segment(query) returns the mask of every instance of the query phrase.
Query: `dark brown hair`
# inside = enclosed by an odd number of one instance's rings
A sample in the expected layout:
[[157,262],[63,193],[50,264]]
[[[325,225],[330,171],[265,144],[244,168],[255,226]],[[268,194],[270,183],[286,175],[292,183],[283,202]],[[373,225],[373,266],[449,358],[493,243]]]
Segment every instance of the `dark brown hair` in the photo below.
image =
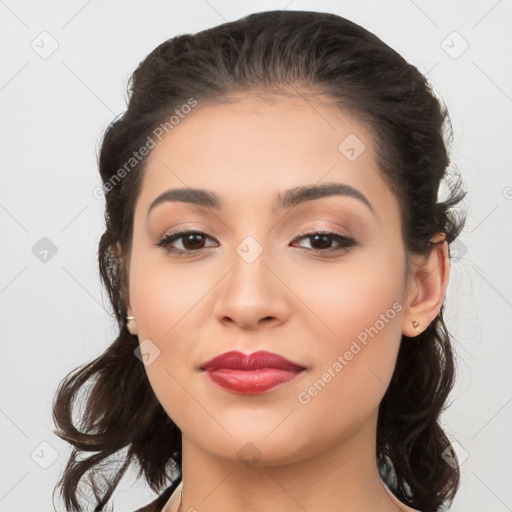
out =
[[[60,488],[67,510],[83,510],[79,497],[81,480],[88,479],[96,500],[95,510],[103,510],[128,467],[134,461],[152,489],[158,493],[174,471],[181,472],[181,433],[156,399],[141,361],[133,355],[139,340],[126,329],[127,262],[131,251],[134,208],[147,158],[140,159],[128,172],[118,173],[164,122],[192,99],[202,106],[225,101],[239,93],[266,92],[310,94],[331,100],[333,107],[352,112],[372,130],[379,170],[395,194],[401,208],[402,236],[408,254],[428,254],[432,249],[431,236],[444,232],[449,244],[460,234],[465,218],[453,209],[465,195],[460,180],[450,181],[448,198],[437,200],[440,183],[448,177],[449,156],[446,148],[452,137],[447,110],[435,96],[424,76],[373,33],[342,17],[327,13],[284,10],[258,13],[193,34],[180,35],[163,42],[140,63],[130,79],[128,110],[110,124],[103,136],[98,164],[106,193],[105,229],[98,248],[99,269],[119,327],[119,335],[101,356],[69,373],[59,385],[52,408],[58,436],[75,446],[56,489]],[[454,383],[454,354],[441,310],[439,314],[419,336],[402,340],[393,377],[379,408],[376,457],[382,477],[400,500],[415,508],[429,512],[452,501],[459,484],[459,469],[454,456],[447,461],[451,446],[438,420]],[[82,416],[76,420],[73,415],[76,404],[84,404]],[[111,457],[122,452],[122,462],[118,466]],[[122,173],[122,180],[112,181]]]

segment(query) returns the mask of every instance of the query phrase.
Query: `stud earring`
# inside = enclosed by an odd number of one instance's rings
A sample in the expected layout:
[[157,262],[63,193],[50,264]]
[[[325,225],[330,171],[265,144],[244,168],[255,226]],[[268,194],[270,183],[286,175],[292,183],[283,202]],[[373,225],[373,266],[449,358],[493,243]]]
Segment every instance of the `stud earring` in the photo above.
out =
[[130,325],[130,321],[135,321],[135,317],[133,316],[128,316],[126,317],[127,323],[127,329],[129,330],[130,334],[135,335],[136,333],[136,329]]
[[421,332],[419,328],[418,328],[420,324],[420,322],[416,321],[412,321],[412,324],[415,329],[419,332]]

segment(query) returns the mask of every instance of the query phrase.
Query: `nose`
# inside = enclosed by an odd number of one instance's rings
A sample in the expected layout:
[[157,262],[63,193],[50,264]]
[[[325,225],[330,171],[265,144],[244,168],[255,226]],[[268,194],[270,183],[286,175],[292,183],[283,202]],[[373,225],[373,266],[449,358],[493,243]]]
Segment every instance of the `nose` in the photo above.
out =
[[215,305],[215,316],[219,322],[227,326],[235,325],[244,330],[253,330],[266,326],[276,326],[286,322],[290,314],[288,290],[284,283],[285,279],[279,277],[277,272],[268,265],[264,251],[255,261],[249,262],[236,253],[233,259],[232,267],[227,276],[219,282],[220,290]]

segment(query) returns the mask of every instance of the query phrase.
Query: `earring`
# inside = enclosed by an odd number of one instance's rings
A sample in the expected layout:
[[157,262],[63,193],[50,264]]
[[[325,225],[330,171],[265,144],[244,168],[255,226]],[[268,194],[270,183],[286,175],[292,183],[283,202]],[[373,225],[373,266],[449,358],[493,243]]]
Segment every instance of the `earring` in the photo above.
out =
[[419,322],[415,320],[416,321],[412,321],[412,324],[415,329],[419,332],[421,332],[419,328],[418,328],[420,324],[420,322]]
[[126,317],[127,323],[127,329],[129,330],[130,334],[135,335],[136,333],[136,329],[130,325],[130,321],[132,320],[135,321],[135,317],[133,316],[128,316]]

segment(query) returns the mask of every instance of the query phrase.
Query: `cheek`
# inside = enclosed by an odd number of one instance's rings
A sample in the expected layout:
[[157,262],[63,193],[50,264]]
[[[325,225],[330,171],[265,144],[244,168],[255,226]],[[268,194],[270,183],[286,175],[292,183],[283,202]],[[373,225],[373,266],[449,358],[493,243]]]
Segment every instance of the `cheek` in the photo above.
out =
[[208,293],[218,280],[217,273],[197,270],[201,263],[179,266],[169,264],[159,256],[142,251],[138,252],[134,247],[130,268],[130,302],[137,319],[137,330],[142,352],[146,349],[151,355],[151,363],[144,366],[152,388],[157,398],[169,416],[181,428],[190,408],[194,406],[189,394],[192,370],[196,365],[198,357],[196,352],[201,336],[200,326],[205,325],[207,314]]
[[326,264],[310,264],[311,268],[296,269],[293,285],[293,289],[306,307],[304,311],[310,319],[309,323],[316,319],[318,326],[318,332],[324,340],[323,344],[341,350],[346,343],[358,337],[364,342],[366,329],[374,327],[386,337],[390,331],[389,326],[400,311],[404,285],[403,272],[403,265],[399,254],[386,253],[385,251],[368,251],[353,257],[348,257],[340,263]]
[[362,258],[340,265],[336,272],[327,266],[317,269],[312,279],[312,273],[304,272],[301,282],[301,296],[317,317],[317,330],[322,339],[315,347],[315,366],[310,375],[301,387],[302,392],[298,401],[314,416],[329,408],[333,432],[340,424],[355,425],[377,408],[390,382],[394,369],[402,335],[402,309],[403,271],[399,253],[389,258],[384,254],[378,259],[374,254],[366,260]]
[[196,322],[198,315],[202,314],[202,308],[196,306],[214,286],[219,277],[214,273],[201,270],[201,263],[196,262],[191,265],[173,265],[168,262],[160,255],[134,251],[130,269],[130,299],[131,305],[137,317],[137,326],[139,338],[150,338],[156,343],[165,345],[170,340],[176,337],[176,333],[193,317]]

